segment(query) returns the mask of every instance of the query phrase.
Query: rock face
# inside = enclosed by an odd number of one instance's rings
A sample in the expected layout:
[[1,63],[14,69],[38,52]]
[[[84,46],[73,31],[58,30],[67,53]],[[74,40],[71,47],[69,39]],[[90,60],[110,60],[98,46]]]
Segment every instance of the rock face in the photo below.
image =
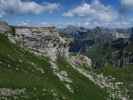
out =
[[0,31],[1,33],[10,32],[11,30],[11,28],[6,22],[0,21]]
[[128,40],[130,39],[126,40],[121,38],[122,39],[118,39],[112,42],[112,47],[114,50],[112,52],[112,61],[114,65],[114,66],[118,66],[122,67],[129,64],[133,64],[133,46],[131,45],[133,45],[132,41]]
[[53,60],[56,60],[57,56],[66,56],[68,55],[68,51],[69,47],[68,48],[68,43],[65,39],[60,36],[58,32],[57,32],[55,27],[15,27],[15,31],[16,37],[17,42],[23,47],[29,48],[36,53],[40,53],[45,55],[49,57]]
[[68,55],[69,45],[68,47],[69,43],[66,39],[61,37],[57,31],[55,27],[22,27],[10,26],[5,22],[0,21],[0,33],[7,33],[8,37],[11,41],[11,42],[19,44],[22,48],[23,47],[31,49],[34,53],[41,54],[42,54],[49,57],[53,60],[56,60],[57,56],[63,56],[67,57]]

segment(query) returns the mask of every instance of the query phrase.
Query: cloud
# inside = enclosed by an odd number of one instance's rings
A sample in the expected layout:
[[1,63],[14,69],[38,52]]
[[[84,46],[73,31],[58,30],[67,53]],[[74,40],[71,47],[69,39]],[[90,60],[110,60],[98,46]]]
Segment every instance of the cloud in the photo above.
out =
[[0,0],[0,15],[9,14],[28,14],[26,13],[38,14],[44,12],[52,12],[58,9],[59,5],[60,4],[54,3],[48,3],[40,4],[34,1],[29,1],[15,0]]
[[121,0],[121,4],[126,7],[133,8],[133,0]]
[[91,3],[92,4],[86,3],[82,4],[73,9],[69,10],[68,12],[64,13],[64,16],[71,17],[77,16],[82,17],[91,17],[92,19],[106,21],[110,21],[114,20],[118,17],[118,13],[111,8],[111,6],[106,6],[101,3],[97,0],[93,0],[95,1]]
[[24,20],[26,21],[21,21],[16,24],[19,26],[29,26],[31,22],[29,21],[31,20]]
[[39,22],[34,22],[30,20],[26,19],[27,20],[19,21],[17,22],[17,26],[22,26],[35,27],[41,27],[50,26],[54,26],[54,24],[51,24],[45,21]]
[[121,8],[120,9],[121,13],[132,13],[133,9],[133,0],[120,0],[120,2],[121,6],[120,4]]
[[[78,24],[82,26],[89,27],[95,27],[97,26],[114,28],[112,27],[129,27],[131,26],[133,21],[131,22],[129,17],[127,15],[126,19],[124,16],[126,15],[122,15],[119,11],[118,9],[113,9],[111,5],[105,5],[100,2],[100,0],[95,0],[90,3],[83,3],[74,8],[69,10],[62,15],[66,17],[71,17],[76,19],[77,18],[79,17],[81,19],[77,22],[75,22],[75,25],[79,25]],[[129,0],[132,1],[129,3],[133,2],[133,0]]]

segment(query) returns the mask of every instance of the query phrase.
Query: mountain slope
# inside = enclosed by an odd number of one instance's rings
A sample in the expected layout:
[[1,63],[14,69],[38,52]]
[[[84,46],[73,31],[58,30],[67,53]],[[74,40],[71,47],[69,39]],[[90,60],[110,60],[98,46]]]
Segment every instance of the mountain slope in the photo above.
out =
[[116,78],[116,81],[120,81],[123,82],[123,86],[126,86],[123,88],[127,88],[127,92],[129,96],[129,99],[127,100],[132,100],[133,98],[133,94],[132,96],[133,92],[133,84],[132,86],[133,80],[133,72],[132,74],[133,70],[133,65],[129,64],[131,65],[124,66],[124,68],[118,68],[120,67],[115,68],[110,65],[109,65],[98,70],[95,70],[99,73],[102,73],[106,76],[111,76]]
[[[27,50],[25,50],[19,47],[14,44],[10,43],[10,42],[5,35],[0,34],[0,99],[5,100],[56,100],[86,100],[90,99],[91,100],[107,100],[105,99],[107,95],[102,89],[101,89],[92,82],[75,70],[69,64],[58,62],[57,64],[59,68],[59,71],[54,71],[52,67],[54,67],[53,66],[48,58],[41,56],[37,56],[31,53]],[[55,63],[57,62],[52,62]]]

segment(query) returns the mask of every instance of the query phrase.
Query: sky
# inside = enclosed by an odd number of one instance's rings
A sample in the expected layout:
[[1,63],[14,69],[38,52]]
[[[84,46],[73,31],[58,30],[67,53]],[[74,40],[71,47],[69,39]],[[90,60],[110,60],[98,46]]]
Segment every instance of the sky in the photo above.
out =
[[123,28],[132,27],[133,25],[133,0],[0,0],[0,20],[6,21],[7,22],[12,25],[29,26],[51,26],[64,27],[68,25],[72,25],[86,27],[91,28],[99,26],[102,27],[108,27],[112,28],[114,27]]

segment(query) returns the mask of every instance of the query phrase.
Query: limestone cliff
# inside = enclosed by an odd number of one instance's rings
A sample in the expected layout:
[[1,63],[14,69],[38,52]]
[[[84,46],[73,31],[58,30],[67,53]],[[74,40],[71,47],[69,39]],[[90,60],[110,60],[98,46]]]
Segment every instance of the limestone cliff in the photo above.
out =
[[55,60],[58,55],[67,56],[68,54],[68,43],[64,38],[60,37],[59,33],[57,32],[55,27],[15,27],[15,31],[17,42],[20,43],[21,46],[24,47],[32,49],[33,52],[34,50],[34,52],[43,54],[49,57],[53,60]]
[[5,22],[4,21],[0,21],[0,31],[1,33],[10,32],[11,31],[11,27]]
[[[3,33],[9,33],[8,36],[9,38],[12,42],[16,42],[18,44],[22,47],[31,49],[34,53],[41,54],[42,54],[51,58],[53,61],[57,59],[55,58],[60,55],[60,56],[64,56],[67,57],[68,53],[69,46],[68,48],[69,42],[68,43],[67,39],[61,37],[57,31],[55,27],[24,27],[18,26],[20,27],[14,26],[10,26],[6,23],[4,22],[0,22],[0,32]],[[14,34],[11,34],[12,33]]]

